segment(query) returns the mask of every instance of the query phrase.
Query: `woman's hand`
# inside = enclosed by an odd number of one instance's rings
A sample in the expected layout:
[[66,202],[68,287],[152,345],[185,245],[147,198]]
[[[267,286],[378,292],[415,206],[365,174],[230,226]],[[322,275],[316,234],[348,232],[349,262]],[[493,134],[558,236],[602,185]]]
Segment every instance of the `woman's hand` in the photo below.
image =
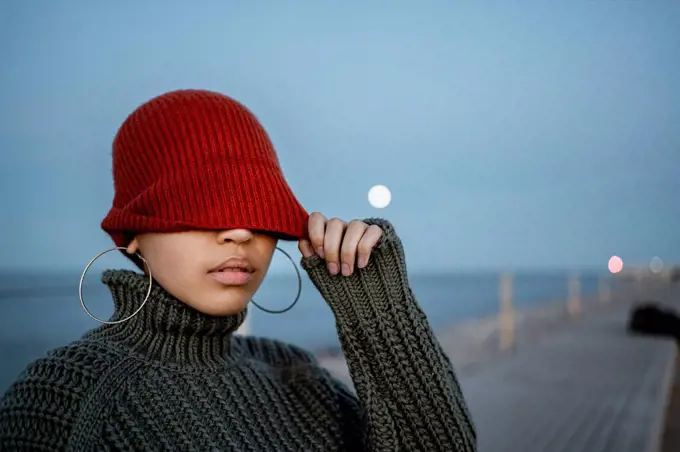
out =
[[327,262],[329,272],[334,275],[341,271],[344,276],[349,276],[354,272],[355,264],[359,268],[364,268],[368,263],[372,250],[378,242],[383,233],[382,229],[374,224],[370,226],[359,220],[353,220],[348,223],[336,218],[328,220],[320,213],[316,212],[310,215],[308,224],[309,240],[305,239],[300,240],[298,246],[300,251],[304,257],[310,257],[317,254]]

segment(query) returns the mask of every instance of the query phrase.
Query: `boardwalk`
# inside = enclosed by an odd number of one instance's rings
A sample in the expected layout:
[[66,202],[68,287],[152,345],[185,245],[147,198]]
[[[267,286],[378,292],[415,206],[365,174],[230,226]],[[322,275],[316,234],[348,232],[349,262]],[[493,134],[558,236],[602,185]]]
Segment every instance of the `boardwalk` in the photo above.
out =
[[[675,367],[676,345],[671,340],[634,336],[627,333],[625,327],[632,300],[638,298],[677,299],[677,294],[671,294],[667,287],[655,290],[635,291],[632,287],[608,305],[587,307],[577,321],[553,318],[549,328],[533,328],[531,334],[522,334],[516,350],[495,356],[488,352],[488,339],[475,346],[460,346],[462,333],[456,334],[440,333],[441,341],[459,370],[462,385],[478,428],[480,452],[657,452],[664,422],[663,415]],[[346,380],[347,374],[339,360],[323,362],[337,375]],[[477,349],[483,359],[471,360],[469,351]],[[484,333],[490,338],[494,339],[493,333]]]
[[660,434],[661,421],[676,350],[675,344],[669,340],[629,336],[624,329],[627,313],[626,306],[618,306],[607,311],[599,312],[569,327],[545,337],[537,344],[520,348],[514,355],[503,357],[463,376],[462,385],[479,429],[480,451],[567,452],[645,452]]

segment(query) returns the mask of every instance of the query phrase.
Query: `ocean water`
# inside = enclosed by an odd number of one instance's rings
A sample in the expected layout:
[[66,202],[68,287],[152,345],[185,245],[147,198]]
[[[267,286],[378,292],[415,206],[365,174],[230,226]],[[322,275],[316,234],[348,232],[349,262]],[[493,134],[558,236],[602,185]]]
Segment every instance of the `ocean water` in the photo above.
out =
[[[75,340],[87,330],[99,325],[82,311],[78,295],[79,274],[35,274],[0,274],[0,392],[4,390],[26,365],[49,350]],[[494,315],[498,312],[499,275],[495,273],[420,274],[411,272],[409,278],[413,291],[435,330],[466,320]],[[252,306],[249,312],[251,334],[281,339],[311,349],[333,348],[339,346],[333,315],[310,281],[303,275],[302,297],[292,311],[279,315],[266,314]],[[514,284],[514,302],[519,309],[564,300],[568,297],[568,273],[515,273]],[[291,303],[297,291],[297,277],[272,275],[265,280],[256,299],[263,306],[280,309]],[[112,312],[112,301],[107,288],[98,281],[94,268],[88,274],[84,288],[86,304],[93,314],[101,318],[108,318]],[[596,293],[600,274],[581,273],[581,293],[585,296]]]

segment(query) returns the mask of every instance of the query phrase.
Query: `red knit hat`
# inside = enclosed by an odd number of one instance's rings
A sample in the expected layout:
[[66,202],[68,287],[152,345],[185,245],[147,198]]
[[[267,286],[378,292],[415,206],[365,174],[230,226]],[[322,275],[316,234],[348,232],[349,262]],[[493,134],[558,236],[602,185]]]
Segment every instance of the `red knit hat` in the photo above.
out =
[[127,246],[135,234],[147,232],[175,232],[191,230],[216,230],[242,228],[273,233],[284,239],[299,239],[305,237],[308,214],[295,197],[285,180],[274,148],[266,132],[255,116],[242,104],[222,94],[203,90],[177,90],[154,98],[137,108],[122,124],[113,142],[113,173],[115,194],[112,208],[102,222],[102,229],[109,233],[117,246]]

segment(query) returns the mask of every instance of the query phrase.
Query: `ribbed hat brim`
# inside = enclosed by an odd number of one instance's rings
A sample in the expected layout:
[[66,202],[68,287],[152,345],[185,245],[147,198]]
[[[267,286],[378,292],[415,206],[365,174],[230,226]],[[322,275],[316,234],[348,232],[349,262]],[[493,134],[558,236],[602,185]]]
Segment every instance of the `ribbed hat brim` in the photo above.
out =
[[272,233],[283,239],[298,239],[306,237],[308,214],[298,201],[278,168],[253,161],[233,164],[208,165],[200,168],[191,168],[179,173],[164,176],[128,204],[120,207],[114,205],[101,223],[102,229],[110,234],[117,246],[127,246],[132,235],[148,232],[177,232],[191,230],[220,230],[242,228]]

